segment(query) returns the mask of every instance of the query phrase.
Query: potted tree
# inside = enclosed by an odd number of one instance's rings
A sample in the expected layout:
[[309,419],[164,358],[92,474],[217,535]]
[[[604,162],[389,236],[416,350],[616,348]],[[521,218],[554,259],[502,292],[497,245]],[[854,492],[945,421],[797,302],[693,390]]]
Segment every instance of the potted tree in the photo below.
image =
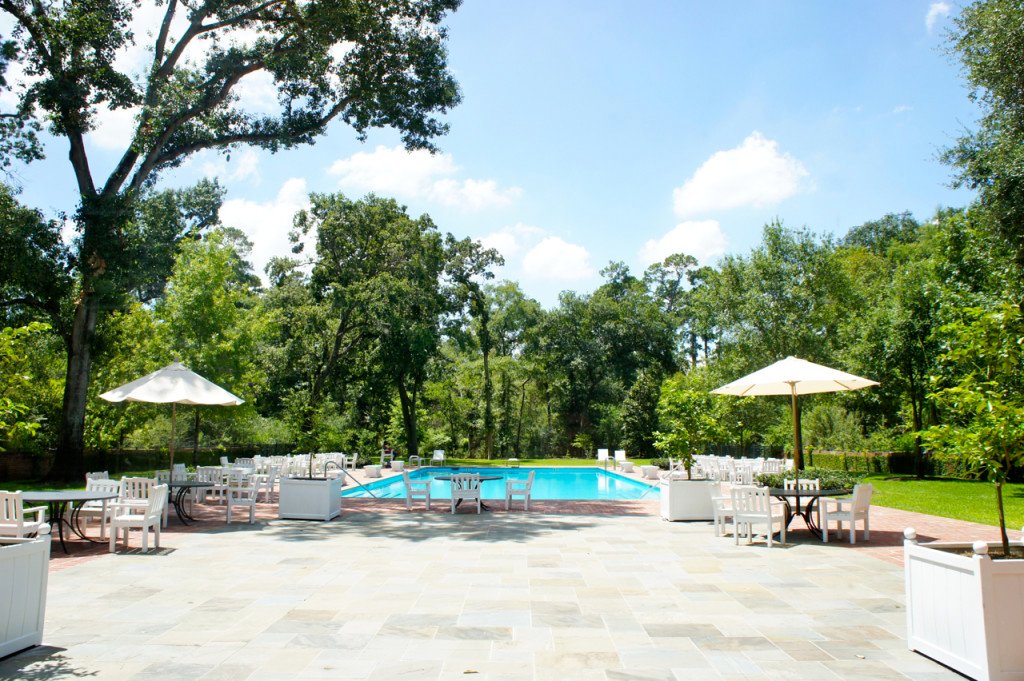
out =
[[343,480],[340,476],[332,478],[327,476],[326,464],[320,476],[315,475],[314,466],[316,455],[311,450],[309,454],[308,475],[304,477],[291,477],[281,478],[279,485],[279,519],[292,519],[330,521],[341,514],[341,489]]
[[1003,304],[992,310],[973,309],[965,311],[966,319],[943,328],[951,341],[950,350],[939,359],[943,374],[934,378],[937,390],[932,395],[950,423],[925,432],[925,440],[934,449],[957,455],[993,483],[1000,527],[1000,542],[967,544],[944,542],[919,543],[912,527],[905,531],[905,563],[909,647],[976,679],[1024,679],[1024,618],[1020,615],[1024,590],[1024,546],[1010,546],[1003,508],[1003,486],[1010,471],[1024,465],[1024,318],[1018,304]]
[[658,406],[659,429],[655,434],[655,447],[669,456],[680,460],[685,471],[685,478],[671,470],[660,483],[661,515],[665,520],[712,520],[714,515],[712,498],[716,485],[705,479],[695,479],[693,474],[694,456],[697,449],[722,433],[721,425],[715,416],[713,398],[705,387],[701,385],[703,377],[701,370],[692,370],[689,374],[679,373],[667,379],[662,386]]
[[13,654],[26,648],[41,644],[44,624],[50,549],[49,526],[44,524],[38,536],[33,538],[0,537],[0,613],[0,658]]

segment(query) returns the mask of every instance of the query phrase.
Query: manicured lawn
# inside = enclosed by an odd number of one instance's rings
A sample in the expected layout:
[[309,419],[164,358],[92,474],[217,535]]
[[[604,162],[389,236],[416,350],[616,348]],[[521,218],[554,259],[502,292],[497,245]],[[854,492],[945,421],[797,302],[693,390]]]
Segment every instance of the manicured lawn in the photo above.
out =
[[[998,525],[998,516],[994,486],[990,483],[939,478],[918,479],[908,476],[873,475],[866,479],[874,485],[872,504],[991,525]],[[1024,524],[1024,484],[1010,484],[1004,487],[1003,496],[1007,528],[1020,529]]]

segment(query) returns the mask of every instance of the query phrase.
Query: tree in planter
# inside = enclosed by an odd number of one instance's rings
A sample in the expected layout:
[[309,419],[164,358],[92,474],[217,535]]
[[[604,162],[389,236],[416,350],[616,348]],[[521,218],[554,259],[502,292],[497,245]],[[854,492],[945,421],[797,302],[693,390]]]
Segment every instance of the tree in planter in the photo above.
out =
[[[434,116],[459,102],[458,86],[447,71],[443,17],[458,6],[458,0],[311,0],[299,4],[291,0],[199,0],[189,3],[165,0],[148,52],[135,39],[148,33],[131,28],[140,4],[121,0],[45,3],[28,0],[0,0],[0,10],[14,22],[13,45],[3,44],[3,63],[20,63],[29,77],[18,86],[17,124],[45,119],[50,133],[66,140],[77,191],[75,266],[77,292],[67,313],[68,361],[56,467],[65,477],[76,476],[82,468],[83,428],[92,361],[93,335],[102,310],[126,291],[121,276],[133,267],[123,248],[126,227],[133,219],[135,202],[161,172],[181,165],[188,157],[206,148],[225,152],[246,144],[273,151],[313,143],[337,117],[350,124],[361,138],[371,126],[397,128],[407,148],[431,148],[431,140],[447,130]],[[106,178],[95,178],[85,139],[103,110],[134,113],[134,125],[125,133],[126,150]],[[261,76],[273,80],[279,107],[273,114],[246,108],[237,92]],[[130,63],[137,53],[147,63]],[[12,137],[0,136],[1,149]]]
[[687,479],[691,478],[694,456],[698,448],[724,435],[724,429],[716,416],[714,399],[710,393],[704,373],[700,370],[692,370],[688,373],[678,373],[663,382],[658,405],[659,429],[655,434],[655,447],[666,454],[680,459],[687,470]]
[[953,453],[963,458],[973,469],[994,483],[1004,556],[1010,553],[1003,506],[1003,486],[1012,471],[1024,465],[1024,316],[1018,303],[1004,303],[991,310],[972,308],[964,311],[964,319],[944,326],[942,331],[949,341],[948,350],[939,358],[943,374],[933,377],[935,390],[932,396],[944,411],[950,423],[934,427],[925,432],[925,439],[931,447]]

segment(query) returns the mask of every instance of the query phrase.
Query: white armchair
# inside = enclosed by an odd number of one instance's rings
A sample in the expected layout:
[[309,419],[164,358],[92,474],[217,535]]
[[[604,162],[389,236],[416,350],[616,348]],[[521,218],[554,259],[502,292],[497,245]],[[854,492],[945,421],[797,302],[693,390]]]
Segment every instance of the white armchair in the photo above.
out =
[[430,491],[431,483],[430,479],[416,480],[411,479],[408,472],[403,471],[402,474],[406,492],[406,505],[408,510],[412,510],[412,504],[414,500],[425,500],[426,510],[430,510],[431,498],[431,493]]
[[[49,526],[46,522],[46,508],[41,506],[24,508],[21,491],[0,491],[0,536],[20,538],[29,537],[41,533],[44,525],[48,530]],[[35,520],[26,520],[26,514],[35,516]]]
[[434,465],[444,466],[446,462],[445,450],[434,450],[432,456],[431,460],[431,464]]
[[226,505],[226,523],[231,524],[233,508],[238,506],[249,508],[249,524],[253,524],[255,520],[255,509],[257,497],[257,481],[252,475],[248,475],[240,471],[233,471],[229,478],[225,491]]
[[[107,500],[94,500],[84,502],[78,511],[79,520],[87,523],[94,519],[98,520],[100,525],[100,539],[105,541],[107,529],[113,514],[113,504]],[[120,496],[121,488],[121,482],[117,480],[91,478],[87,480],[86,491],[98,491],[112,493]]]
[[844,522],[849,522],[849,542],[854,545],[856,539],[855,524],[859,519],[863,524],[864,540],[870,540],[869,517],[870,502],[873,492],[873,486],[869,484],[859,484],[854,486],[853,497],[843,499],[827,497],[821,499],[819,508],[821,516],[822,540],[827,543],[829,532],[829,523],[834,520],[837,524],[837,534],[841,535]]
[[525,511],[529,511],[529,504],[531,496],[532,484],[534,480],[536,471],[531,470],[525,480],[517,479],[508,479],[506,482],[506,494],[505,503],[506,511],[510,510],[511,502],[514,497],[522,497]]
[[782,545],[786,540],[786,513],[783,506],[771,503],[770,491],[767,487],[735,486],[732,490],[732,509],[734,541],[738,546],[741,527],[744,529],[749,543],[753,540],[755,526],[764,526],[768,548],[772,546],[776,523],[779,525]]
[[480,485],[481,483],[479,474],[462,473],[453,475],[451,481],[451,511],[454,515],[457,506],[461,501],[468,500],[475,500],[478,514],[481,512],[482,502]]
[[151,488],[145,508],[119,505],[110,523],[110,536],[109,549],[111,553],[116,552],[116,545],[119,534],[123,531],[124,544],[128,547],[129,530],[135,528],[142,530],[142,550],[148,550],[149,536],[150,529],[155,533],[155,548],[160,549],[160,537],[162,517],[167,504],[168,490],[167,485],[156,485]]

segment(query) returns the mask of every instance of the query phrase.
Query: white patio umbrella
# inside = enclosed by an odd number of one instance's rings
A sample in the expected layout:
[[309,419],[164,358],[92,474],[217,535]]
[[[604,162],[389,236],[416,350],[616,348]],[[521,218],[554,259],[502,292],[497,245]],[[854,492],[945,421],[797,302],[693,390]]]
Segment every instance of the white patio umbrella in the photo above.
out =
[[171,417],[171,435],[169,449],[170,467],[173,468],[174,454],[176,404],[222,406],[237,406],[245,401],[190,370],[179,362],[175,362],[136,380],[104,393],[98,397],[111,402],[127,402],[168,403],[172,404]]
[[801,435],[797,419],[798,395],[856,390],[879,385],[874,381],[791,356],[711,391],[717,394],[744,396],[791,395],[791,403],[794,433],[794,465],[798,470],[802,455]]

